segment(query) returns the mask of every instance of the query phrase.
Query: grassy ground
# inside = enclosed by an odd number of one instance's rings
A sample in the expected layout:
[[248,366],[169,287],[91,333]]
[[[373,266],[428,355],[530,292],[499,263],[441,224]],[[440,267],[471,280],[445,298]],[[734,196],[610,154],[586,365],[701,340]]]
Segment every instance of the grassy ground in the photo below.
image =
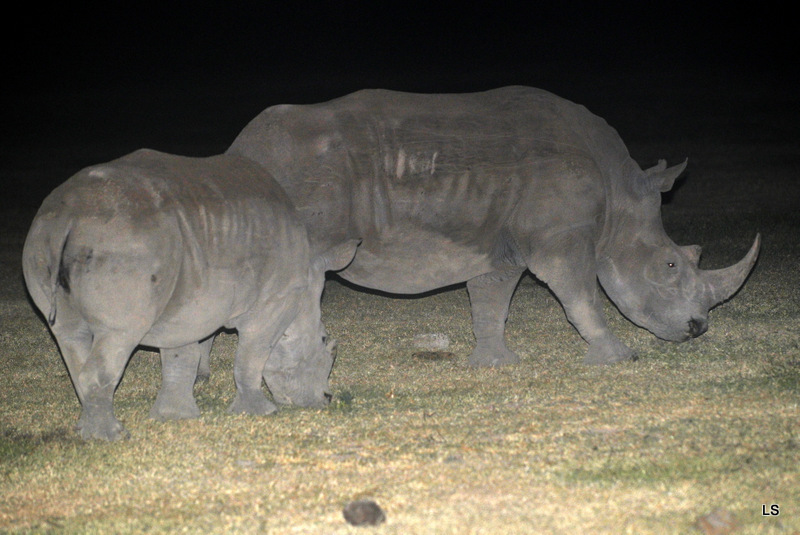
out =
[[[718,509],[733,515],[737,533],[800,533],[800,244],[796,192],[797,149],[766,140],[714,139],[708,132],[727,132],[714,116],[698,123],[696,138],[678,139],[677,145],[697,147],[690,162],[690,178],[664,209],[665,225],[676,242],[704,244],[703,267],[723,267],[742,256],[757,229],[765,237],[761,257],[750,280],[735,298],[712,312],[709,333],[682,345],[663,342],[625,321],[609,303],[607,311],[616,333],[640,353],[639,361],[600,369],[581,365],[585,346],[548,290],[527,276],[513,299],[508,328],[509,346],[523,357],[520,365],[496,370],[474,370],[463,366],[472,344],[467,294],[462,287],[419,299],[398,299],[354,291],[333,280],[327,286],[322,306],[329,332],[340,341],[339,356],[331,378],[336,399],[324,410],[287,408],[268,418],[229,416],[225,411],[233,396],[232,361],[236,335],[221,335],[214,347],[211,381],[195,388],[203,415],[199,420],[161,423],[146,418],[160,383],[159,355],[142,350],[134,354],[116,396],[116,411],[133,438],[114,444],[79,441],[72,430],[80,407],[54,342],[24,295],[19,267],[21,241],[32,213],[6,212],[0,254],[0,532],[117,533],[166,532],[211,533],[361,533],[367,530],[346,525],[341,509],[353,499],[372,498],[386,511],[387,521],[375,533],[685,533],[695,531],[698,519]],[[430,332],[448,334],[455,359],[432,360],[413,357],[412,336]],[[652,164],[669,140],[634,131],[632,150],[644,165]],[[750,188],[747,181],[765,169],[775,180]],[[743,194],[777,200],[775,205],[748,204]],[[762,516],[762,506],[779,505],[780,516]]]
[[[794,232],[800,221],[772,221],[760,264],[740,295],[714,312],[709,333],[681,346],[659,341],[623,320],[609,304],[614,329],[642,354],[637,362],[599,369],[579,364],[585,347],[547,290],[526,277],[515,295],[508,327],[509,345],[524,358],[521,365],[498,370],[473,370],[462,365],[471,347],[468,299],[462,288],[420,299],[396,299],[356,292],[334,281],[328,283],[323,306],[330,332],[342,342],[332,379],[336,400],[325,410],[286,409],[268,418],[232,417],[224,412],[234,393],[231,374],[235,335],[222,335],[215,346],[211,381],[195,389],[204,415],[197,421],[158,423],[146,418],[159,386],[158,354],[142,351],[134,354],[116,397],[117,412],[133,435],[131,440],[113,444],[80,442],[71,430],[80,409],[65,368],[42,320],[33,313],[18,284],[3,300],[0,375],[0,530],[46,532],[200,532],[337,533],[360,532],[345,524],[340,510],[351,500],[371,497],[385,509],[388,520],[377,533],[523,533],[528,532],[685,533],[700,517],[718,508],[732,512],[742,533],[790,533],[800,528],[800,329],[798,325],[798,275],[791,262],[800,257]],[[456,359],[436,361],[412,357],[411,337],[422,332],[444,332],[451,338]],[[762,505],[779,504],[781,516],[762,517]],[[741,220],[729,223],[738,235],[757,221]],[[745,246],[741,250],[711,258],[721,264],[732,260]],[[12,265],[18,250],[3,256],[3,266]],[[4,287],[15,282],[5,269]]]

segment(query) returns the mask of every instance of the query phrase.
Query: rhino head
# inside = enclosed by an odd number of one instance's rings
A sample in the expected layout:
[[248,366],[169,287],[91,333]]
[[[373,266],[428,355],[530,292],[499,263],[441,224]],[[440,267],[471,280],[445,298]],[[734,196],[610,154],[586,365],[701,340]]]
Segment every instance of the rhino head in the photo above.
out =
[[685,168],[686,162],[668,169],[663,160],[653,168],[638,172],[632,188],[624,197],[625,201],[613,209],[614,216],[607,225],[607,233],[598,252],[598,279],[609,297],[627,318],[664,340],[681,342],[700,335],[707,331],[709,310],[732,297],[742,285],[756,262],[760,246],[760,235],[756,236],[754,243],[744,258],[734,265],[723,269],[703,270],[699,268],[701,249],[698,245],[678,246],[665,234],[660,217],[660,193],[670,190],[675,180]]
[[360,240],[350,240],[329,249],[312,260],[308,272],[308,287],[301,300],[298,313],[272,352],[264,368],[263,377],[276,402],[307,407],[325,407],[332,398],[328,381],[336,356],[336,340],[329,339],[321,318],[320,302],[325,282],[325,272],[344,269],[352,260]]
[[[328,381],[336,355],[336,340],[329,339],[322,323],[311,320],[302,315],[291,324],[270,356],[263,373],[265,381],[277,403],[320,408],[328,404],[332,397],[329,387]],[[309,331],[309,323],[317,323],[317,327]]]

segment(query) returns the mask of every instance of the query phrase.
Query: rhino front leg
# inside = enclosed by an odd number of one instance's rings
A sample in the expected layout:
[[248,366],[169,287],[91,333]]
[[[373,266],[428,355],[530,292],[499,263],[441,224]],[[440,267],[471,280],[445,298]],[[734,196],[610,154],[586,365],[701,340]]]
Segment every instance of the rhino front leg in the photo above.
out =
[[572,294],[572,289],[561,291],[551,288],[560,300],[568,318],[585,340],[590,344],[584,359],[584,363],[590,365],[599,365],[610,364],[635,359],[635,353],[616,337],[608,328],[603,311],[598,289],[596,283],[590,291],[587,287],[576,296]]
[[584,234],[562,234],[557,242],[546,248],[541,246],[529,262],[529,267],[534,274],[546,283],[562,304],[568,319],[590,346],[583,362],[592,365],[610,364],[635,359],[635,353],[618,339],[608,328],[602,305],[597,281],[594,246],[590,233]]
[[261,340],[252,340],[246,335],[240,333],[234,367],[234,377],[237,391],[234,401],[228,409],[230,413],[238,414],[242,413],[256,415],[266,415],[274,413],[278,410],[276,405],[267,399],[261,387],[263,369],[271,349],[271,345]]
[[161,349],[162,377],[162,384],[149,416],[158,420],[167,420],[196,418],[200,416],[200,411],[193,396],[193,386],[198,375],[198,366],[203,356],[208,354],[213,339],[208,339],[201,343],[193,343],[178,348],[168,349]]
[[474,334],[476,339],[476,345],[468,361],[471,366],[480,367],[493,367],[518,363],[521,359],[506,347],[504,336],[510,301],[524,268],[510,267],[509,268],[486,274],[469,280],[467,286],[470,300]]
[[268,315],[252,329],[242,328],[238,329],[239,336],[234,365],[234,378],[237,390],[235,398],[228,410],[232,413],[243,413],[257,415],[268,415],[277,411],[277,406],[267,399],[261,387],[263,374],[265,365],[274,347],[288,324],[288,321],[280,321],[282,315]]

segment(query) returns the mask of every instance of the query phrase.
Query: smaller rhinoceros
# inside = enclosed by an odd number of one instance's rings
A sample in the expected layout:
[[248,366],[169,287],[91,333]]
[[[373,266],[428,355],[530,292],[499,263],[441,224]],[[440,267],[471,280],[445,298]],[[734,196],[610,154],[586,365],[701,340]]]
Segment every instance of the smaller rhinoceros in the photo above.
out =
[[[23,251],[24,277],[33,301],[44,314],[57,341],[83,409],[77,427],[82,437],[115,440],[128,435],[113,413],[113,395],[132,352],[139,345],[161,348],[163,383],[151,415],[162,419],[199,416],[191,389],[201,355],[209,350],[213,334],[221,327],[236,328],[239,337],[234,369],[237,392],[230,411],[264,415],[277,410],[260,388],[266,362],[280,375],[269,387],[279,399],[311,393],[324,397],[334,357],[320,318],[319,303],[326,269],[342,269],[353,257],[358,242],[349,241],[311,259],[306,231],[281,187],[261,167],[242,157],[187,158],[141,149],[116,160],[82,170],[52,192],[43,203],[32,224]],[[302,375],[302,379],[287,377],[294,373]],[[279,351],[272,351],[279,344],[286,345]]]

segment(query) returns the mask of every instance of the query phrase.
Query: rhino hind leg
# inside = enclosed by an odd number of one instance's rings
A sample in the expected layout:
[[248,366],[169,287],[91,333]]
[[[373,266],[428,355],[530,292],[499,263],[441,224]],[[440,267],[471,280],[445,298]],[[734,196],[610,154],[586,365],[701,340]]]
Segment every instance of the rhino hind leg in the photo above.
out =
[[78,374],[91,353],[93,336],[88,324],[77,314],[73,310],[66,302],[62,302],[58,312],[57,320],[52,327],[52,331],[57,341],[61,354],[71,378],[77,394],[81,403],[83,394],[76,382]]
[[193,388],[198,371],[198,367],[204,354],[209,353],[212,338],[200,343],[193,343],[178,348],[166,349],[161,349],[162,377],[162,384],[149,416],[158,420],[190,419],[200,417],[200,412],[193,394]]
[[196,384],[209,382],[210,376],[210,354],[214,339],[216,335],[213,335],[200,343],[201,349],[200,359],[196,372],[196,377],[194,381]]
[[476,339],[476,345],[468,361],[472,367],[494,367],[518,363],[520,359],[518,355],[507,348],[505,342],[505,324],[507,320],[510,302],[524,268],[511,267],[486,274],[469,280],[467,284],[471,307],[474,334]]
[[71,306],[68,301],[61,299],[59,303],[58,315],[52,329],[81,405],[81,413],[75,428],[83,440],[97,439],[116,440],[129,437],[128,433],[114,415],[113,406],[113,395],[121,377],[126,363],[136,345],[123,343],[121,338],[112,334],[101,336],[94,336],[89,325]]
[[77,430],[83,440],[98,439],[112,441],[127,438],[129,434],[115,416],[113,406],[113,399],[115,391],[123,374],[126,364],[138,342],[124,333],[112,331],[99,334],[95,333],[89,355],[77,373],[70,371],[82,405],[82,411],[77,426]]
[[603,365],[636,359],[635,353],[617,338],[608,328],[597,281],[594,246],[591,234],[575,232],[561,235],[560,239],[549,247],[540,247],[536,254],[532,255],[528,265],[530,270],[541,280],[545,282],[561,303],[568,319],[589,345],[584,361],[588,365]]

